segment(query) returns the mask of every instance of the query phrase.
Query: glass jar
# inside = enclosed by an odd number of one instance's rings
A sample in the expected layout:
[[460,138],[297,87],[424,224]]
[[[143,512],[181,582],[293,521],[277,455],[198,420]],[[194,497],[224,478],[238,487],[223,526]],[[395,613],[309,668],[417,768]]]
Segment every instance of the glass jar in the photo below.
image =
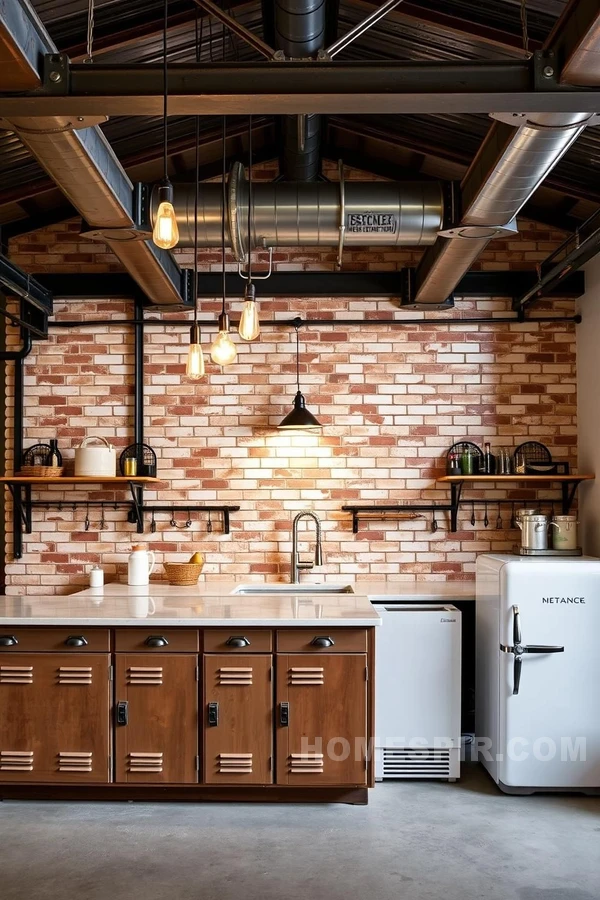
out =
[[461,473],[464,475],[471,475],[475,474],[475,454],[473,450],[468,448],[461,453],[460,462]]

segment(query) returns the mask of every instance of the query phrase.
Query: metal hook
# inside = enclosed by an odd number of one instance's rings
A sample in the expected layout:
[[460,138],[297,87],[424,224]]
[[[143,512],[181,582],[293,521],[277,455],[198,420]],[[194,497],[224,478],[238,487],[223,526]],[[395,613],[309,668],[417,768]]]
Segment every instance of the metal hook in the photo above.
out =
[[90,527],[89,512],[89,501],[86,505],[86,516],[84,524],[84,529],[87,533]]
[[77,503],[78,502],[74,501],[72,503],[72,511],[75,512],[77,508]]
[[190,511],[188,508],[187,513],[188,517],[185,523],[185,527],[189,529],[192,525],[192,520],[190,515]]
[[153,508],[152,513],[151,524],[150,528],[152,534],[156,532],[156,530],[155,512]]
[[498,514],[496,522],[496,530],[502,530],[503,526],[501,511],[502,510],[500,502],[498,504]]
[[104,514],[104,502],[102,502],[101,505],[101,519],[100,523],[99,530],[102,531],[105,529],[106,525]]
[[433,505],[432,510],[432,518],[431,529],[434,534],[438,529],[438,524],[436,518],[436,512],[435,505]]
[[213,528],[213,527],[211,515],[211,511],[209,509],[208,514],[207,532],[212,534]]
[[171,514],[170,525],[173,527],[177,527],[177,525],[175,517],[174,508],[171,509]]

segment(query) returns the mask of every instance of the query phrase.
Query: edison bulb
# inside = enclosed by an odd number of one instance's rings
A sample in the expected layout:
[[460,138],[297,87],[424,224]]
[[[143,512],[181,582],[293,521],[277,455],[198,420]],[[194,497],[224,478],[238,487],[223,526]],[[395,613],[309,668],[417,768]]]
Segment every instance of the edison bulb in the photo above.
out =
[[213,362],[219,365],[224,366],[234,363],[237,356],[237,349],[228,331],[219,331],[211,347],[210,351]]
[[257,305],[254,298],[246,298],[244,302],[243,308],[238,330],[241,338],[247,341],[252,341],[259,337],[260,333],[260,325]]
[[167,201],[162,201],[159,205],[154,225],[152,237],[154,244],[163,249],[171,249],[175,247],[179,240],[179,233],[174,208],[171,202]]
[[196,343],[189,346],[186,368],[186,376],[191,379],[198,380],[204,376],[205,372],[204,357],[200,343]]

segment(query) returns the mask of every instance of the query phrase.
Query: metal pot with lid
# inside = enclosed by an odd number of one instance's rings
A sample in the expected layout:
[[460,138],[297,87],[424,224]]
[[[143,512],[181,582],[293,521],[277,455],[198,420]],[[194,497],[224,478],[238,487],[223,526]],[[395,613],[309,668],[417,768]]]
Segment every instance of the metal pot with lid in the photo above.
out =
[[521,531],[521,548],[531,550],[544,550],[548,549],[548,530],[549,524],[547,516],[542,514],[534,514],[532,515],[522,515],[517,518],[517,524]]

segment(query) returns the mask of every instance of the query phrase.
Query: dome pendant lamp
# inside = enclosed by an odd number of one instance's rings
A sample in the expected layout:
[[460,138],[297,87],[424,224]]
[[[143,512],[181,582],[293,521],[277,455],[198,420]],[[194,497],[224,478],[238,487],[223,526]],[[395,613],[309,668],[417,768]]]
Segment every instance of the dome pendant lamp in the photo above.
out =
[[315,429],[324,427],[306,407],[305,399],[300,389],[299,354],[299,334],[300,320],[296,319],[294,325],[296,332],[296,366],[297,392],[294,399],[293,409],[287,414],[278,426],[278,429]]
[[222,210],[221,233],[222,265],[222,310],[218,320],[218,333],[210,348],[211,358],[215,364],[223,366],[229,365],[235,362],[237,355],[237,349],[231,337],[229,319],[226,309],[226,259],[225,236],[225,219],[227,207],[226,168],[226,117],[223,117],[222,134],[223,151],[222,168]]
[[173,188],[168,176],[168,119],[167,115],[168,83],[167,40],[168,14],[168,0],[164,0],[163,55],[163,150],[164,178],[158,190],[158,206],[152,234],[153,243],[163,249],[173,249],[179,241],[179,232],[173,204]]

